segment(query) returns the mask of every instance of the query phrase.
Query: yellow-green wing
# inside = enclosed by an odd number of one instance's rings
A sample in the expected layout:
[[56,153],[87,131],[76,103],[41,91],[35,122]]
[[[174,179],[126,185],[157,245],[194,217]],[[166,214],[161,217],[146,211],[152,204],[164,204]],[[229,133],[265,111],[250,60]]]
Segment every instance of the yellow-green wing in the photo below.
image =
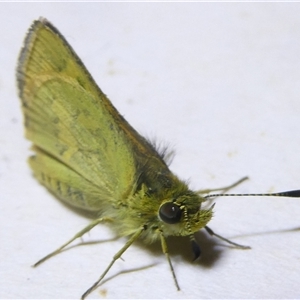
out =
[[43,152],[40,148],[34,147],[36,155],[29,158],[29,163],[35,174],[36,178],[60,199],[73,206],[84,209],[88,211],[98,211],[102,210],[105,211],[107,205],[109,205],[109,201],[101,201],[101,200],[106,200],[109,196],[100,191],[98,186],[95,185],[67,166],[54,158]]
[[[58,162],[68,167],[68,169],[82,176],[85,180],[98,188],[100,200],[112,199],[117,200],[122,199],[133,187],[135,179],[135,165],[131,148],[125,133],[118,125],[123,119],[112,106],[109,101],[96,85],[77,56],[61,35],[45,19],[34,22],[27,36],[20,56],[17,77],[25,117],[26,137],[32,141],[36,147],[43,150],[43,155],[49,155]],[[49,163],[44,165],[44,173],[48,173]],[[37,165],[32,165],[35,172],[39,172]],[[70,182],[70,185],[76,185],[76,182]],[[53,191],[53,187],[48,187]]]

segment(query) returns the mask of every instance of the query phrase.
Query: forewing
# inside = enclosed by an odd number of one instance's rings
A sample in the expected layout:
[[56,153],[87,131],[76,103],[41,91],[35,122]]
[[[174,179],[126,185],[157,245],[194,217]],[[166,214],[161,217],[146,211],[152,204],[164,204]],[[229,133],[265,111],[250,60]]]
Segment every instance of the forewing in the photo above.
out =
[[[118,200],[128,195],[136,182],[136,166],[128,136],[125,131],[120,125],[122,118],[97,86],[75,53],[54,27],[45,20],[38,20],[33,24],[26,38],[25,45],[21,53],[17,73],[20,96],[22,100],[25,119],[26,137],[32,141],[37,148],[82,177],[101,190],[101,194],[109,196]],[[45,168],[49,168],[49,164],[44,164]],[[53,191],[55,187],[47,186]],[[33,164],[34,169],[39,168]]]

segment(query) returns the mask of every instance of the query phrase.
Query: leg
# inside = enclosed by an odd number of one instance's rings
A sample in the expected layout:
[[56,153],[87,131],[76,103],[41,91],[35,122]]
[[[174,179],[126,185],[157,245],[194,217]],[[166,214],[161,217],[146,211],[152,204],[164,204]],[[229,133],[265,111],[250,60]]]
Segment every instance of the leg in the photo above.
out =
[[207,194],[211,192],[222,191],[225,193],[227,191],[231,189],[248,179],[248,177],[244,177],[242,178],[233,184],[231,185],[220,188],[212,189],[198,190],[197,193],[200,194]]
[[76,239],[80,237],[91,230],[94,227],[100,223],[104,221],[111,221],[111,219],[105,218],[100,218],[93,220],[91,223],[79,232],[71,239],[64,244],[60,247],[43,258],[41,259],[32,266],[35,267],[37,266],[51,257],[57,254],[68,245]]
[[138,239],[145,229],[144,226],[141,228],[133,235],[131,237],[126,243],[114,256],[111,262],[105,270],[101,275],[97,281],[84,293],[81,298],[82,300],[92,292],[97,286],[105,276],[110,269],[113,265],[117,259],[121,258],[121,255],[131,246],[134,241]]
[[169,264],[171,271],[175,284],[176,287],[179,292],[180,288],[174,271],[171,261],[168,251],[168,249],[167,245],[166,240],[162,232],[160,234],[161,240],[161,244],[164,255],[165,254]]
[[246,246],[238,244],[227,239],[215,233],[214,232],[213,230],[206,226],[204,227],[208,233],[212,236],[214,236],[224,241],[229,244],[233,245],[238,248],[243,249],[251,249],[251,247],[250,246]]

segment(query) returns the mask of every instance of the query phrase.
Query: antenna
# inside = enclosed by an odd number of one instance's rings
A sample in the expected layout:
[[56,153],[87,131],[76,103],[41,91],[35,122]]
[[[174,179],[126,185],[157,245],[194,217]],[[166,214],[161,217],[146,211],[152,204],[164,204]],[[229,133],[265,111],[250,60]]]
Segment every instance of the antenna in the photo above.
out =
[[252,194],[252,193],[247,194],[231,193],[227,193],[221,194],[223,193],[216,194],[212,194],[204,196],[205,199],[219,197],[228,196],[232,197],[237,196],[247,197],[252,196],[256,197],[257,196],[261,196],[266,197],[264,196],[283,197],[293,197],[295,198],[300,197],[300,190],[293,190],[291,191],[282,192],[272,193],[256,193]]

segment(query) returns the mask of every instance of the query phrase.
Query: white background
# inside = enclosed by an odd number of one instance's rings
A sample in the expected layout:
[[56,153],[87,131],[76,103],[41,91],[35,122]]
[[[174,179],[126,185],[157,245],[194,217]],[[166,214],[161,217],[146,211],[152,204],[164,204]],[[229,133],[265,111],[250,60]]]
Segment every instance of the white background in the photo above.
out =
[[[60,245],[88,223],[89,219],[75,213],[64,206],[35,181],[26,162],[31,144],[23,138],[23,121],[15,84],[15,71],[17,58],[24,36],[32,21],[40,16],[46,17],[60,30],[82,59],[102,89],[131,124],[144,135],[170,142],[178,154],[170,168],[183,179],[190,179],[191,187],[198,189],[224,186],[247,174],[251,179],[236,188],[232,192],[270,192],[300,188],[300,3],[43,3],[0,3],[0,196],[0,298],[78,298],[98,278],[113,256],[124,244],[125,238],[107,242],[115,236],[106,226],[99,226],[83,238],[84,242],[96,241],[100,243],[71,248],[35,269],[29,266]],[[92,298],[300,298],[300,199],[274,198],[236,198],[217,198],[214,218],[209,225],[218,233],[239,243],[253,246],[251,250],[245,251],[234,249],[205,234],[198,235],[204,256],[198,263],[191,263],[190,245],[186,239],[169,239],[169,246],[176,274],[182,291],[176,291],[167,262],[158,245],[148,246],[140,242],[130,248],[111,270],[102,285],[92,294]]]

